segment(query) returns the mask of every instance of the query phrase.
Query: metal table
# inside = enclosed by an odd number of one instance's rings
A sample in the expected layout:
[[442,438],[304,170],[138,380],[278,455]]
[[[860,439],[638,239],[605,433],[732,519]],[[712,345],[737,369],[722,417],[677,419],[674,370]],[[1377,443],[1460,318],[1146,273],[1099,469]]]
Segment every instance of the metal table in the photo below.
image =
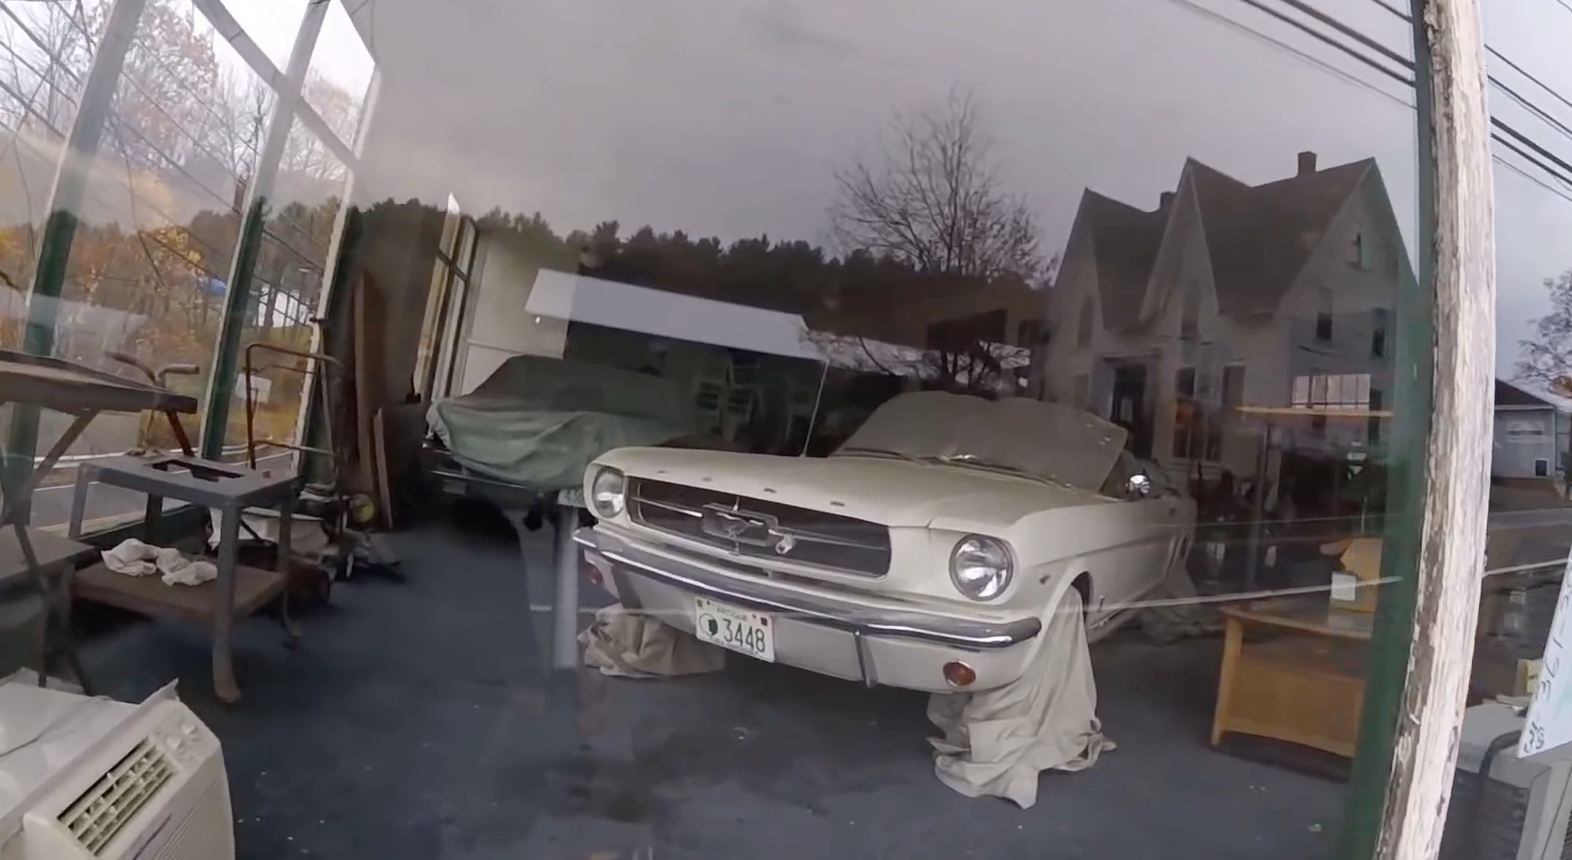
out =
[[33,461],[26,473],[9,467],[14,452],[0,450],[9,468],[0,469],[0,492],[5,500],[0,512],[0,528],[10,526],[10,534],[0,541],[0,584],[26,575],[45,602],[45,630],[39,660],[39,683],[47,683],[49,657],[53,656],[50,626],[58,627],[64,653],[83,688],[87,687],[71,643],[69,627],[69,597],[63,594],[64,575],[77,559],[92,552],[92,547],[26,527],[23,521],[35,490],[94,418],[102,412],[134,413],[151,410],[190,414],[197,411],[197,400],[151,384],[125,379],[110,373],[58,359],[0,349],[0,404],[51,410],[73,416],[73,421],[43,456]]
[[[199,585],[165,585],[158,576],[132,577],[117,573],[98,563],[77,574],[73,587],[74,596],[148,615],[176,615],[208,626],[212,634],[212,673],[216,696],[227,704],[237,701],[241,694],[233,670],[231,635],[234,618],[250,616],[277,597],[281,608],[281,621],[292,645],[300,635],[289,616],[287,580],[292,515],[299,482],[291,471],[279,469],[262,470],[181,455],[155,454],[114,456],[79,466],[71,514],[70,535],[75,538],[80,529],[89,485],[94,481],[147,494],[145,541],[157,546],[159,520],[165,498],[177,499],[219,511],[221,516],[216,579]],[[238,565],[237,556],[243,513],[247,508],[277,508],[280,518],[275,572]]]

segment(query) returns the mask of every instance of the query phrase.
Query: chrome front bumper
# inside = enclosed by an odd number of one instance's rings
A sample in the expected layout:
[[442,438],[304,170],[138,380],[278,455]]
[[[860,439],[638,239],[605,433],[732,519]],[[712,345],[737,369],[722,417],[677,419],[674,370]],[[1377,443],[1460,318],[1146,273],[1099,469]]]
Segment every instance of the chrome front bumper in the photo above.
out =
[[[585,527],[574,534],[574,541],[612,562],[614,577],[619,567],[690,594],[749,609],[786,615],[802,622],[849,632],[859,639],[859,663],[864,659],[862,636],[915,640],[967,651],[985,652],[1007,649],[1035,639],[1043,629],[1039,617],[1026,617],[1000,622],[960,618],[921,610],[874,607],[829,595],[801,593],[767,581],[755,581],[645,550],[615,535]],[[634,593],[617,582],[618,591],[625,601]],[[864,667],[864,681],[871,681]]]

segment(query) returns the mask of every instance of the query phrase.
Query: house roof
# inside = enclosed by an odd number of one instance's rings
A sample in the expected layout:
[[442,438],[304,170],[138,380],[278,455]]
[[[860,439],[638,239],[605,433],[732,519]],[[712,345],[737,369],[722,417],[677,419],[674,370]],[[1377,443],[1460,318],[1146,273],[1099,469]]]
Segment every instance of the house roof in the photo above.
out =
[[1083,195],[1079,213],[1088,228],[1096,270],[1104,324],[1111,328],[1123,328],[1136,321],[1161,242],[1168,216],[1163,210],[1145,212],[1087,189]]
[[1192,159],[1187,162],[1196,193],[1212,267],[1219,312],[1234,317],[1274,312],[1341,209],[1375,163],[1372,158],[1252,187]]
[[1537,407],[1556,408],[1553,403],[1541,397],[1500,379],[1495,379],[1494,405],[1499,406]]
[[[1220,314],[1237,317],[1274,312],[1339,212],[1376,165],[1372,158],[1252,186],[1193,159],[1187,159],[1181,178],[1189,177],[1209,254]],[[1151,211],[1140,210],[1087,189],[1076,220],[1088,228],[1106,326],[1124,329],[1137,321],[1167,225],[1177,207],[1172,205]]]

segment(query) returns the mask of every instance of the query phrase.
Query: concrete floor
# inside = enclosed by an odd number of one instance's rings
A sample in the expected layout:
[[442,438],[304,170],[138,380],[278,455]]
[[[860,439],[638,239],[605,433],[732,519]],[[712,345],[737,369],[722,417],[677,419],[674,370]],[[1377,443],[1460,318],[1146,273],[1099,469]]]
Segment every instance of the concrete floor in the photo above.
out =
[[[1306,858],[1331,856],[1343,785],[1220,754],[1206,747],[1219,643],[1203,640],[1165,649],[1131,639],[1094,648],[1105,728],[1120,746],[1086,773],[1044,775],[1037,807],[1023,811],[999,800],[963,798],[932,776],[922,696],[887,689],[873,690],[738,658],[721,675],[673,681],[619,682],[593,675],[542,683],[517,545],[505,530],[434,527],[394,537],[408,581],[361,579],[335,589],[333,606],[308,617],[305,648],[289,653],[276,626],[262,618],[243,627],[236,639],[245,699],[227,710],[212,700],[204,638],[190,627],[137,622],[96,635],[83,652],[99,692],[134,701],[178,676],[186,699],[222,737],[231,780],[240,858],[298,857],[471,860],[618,860],[622,858],[1074,858]],[[544,565],[549,532],[541,532],[537,554]]]

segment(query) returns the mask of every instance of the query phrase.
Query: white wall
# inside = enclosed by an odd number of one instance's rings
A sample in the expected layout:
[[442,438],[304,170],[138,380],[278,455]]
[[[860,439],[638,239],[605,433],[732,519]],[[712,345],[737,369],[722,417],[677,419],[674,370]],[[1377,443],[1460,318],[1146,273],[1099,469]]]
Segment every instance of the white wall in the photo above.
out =
[[488,232],[478,236],[471,296],[459,340],[456,395],[470,393],[510,356],[528,353],[562,359],[566,343],[567,321],[538,317],[526,311],[526,303],[538,268],[511,233]]
[[1553,426],[1554,412],[1548,408],[1524,410],[1510,409],[1496,411],[1494,421],[1493,452],[1491,467],[1491,476],[1505,478],[1536,478],[1536,460],[1545,460],[1547,474],[1554,474],[1557,462],[1556,437]]

